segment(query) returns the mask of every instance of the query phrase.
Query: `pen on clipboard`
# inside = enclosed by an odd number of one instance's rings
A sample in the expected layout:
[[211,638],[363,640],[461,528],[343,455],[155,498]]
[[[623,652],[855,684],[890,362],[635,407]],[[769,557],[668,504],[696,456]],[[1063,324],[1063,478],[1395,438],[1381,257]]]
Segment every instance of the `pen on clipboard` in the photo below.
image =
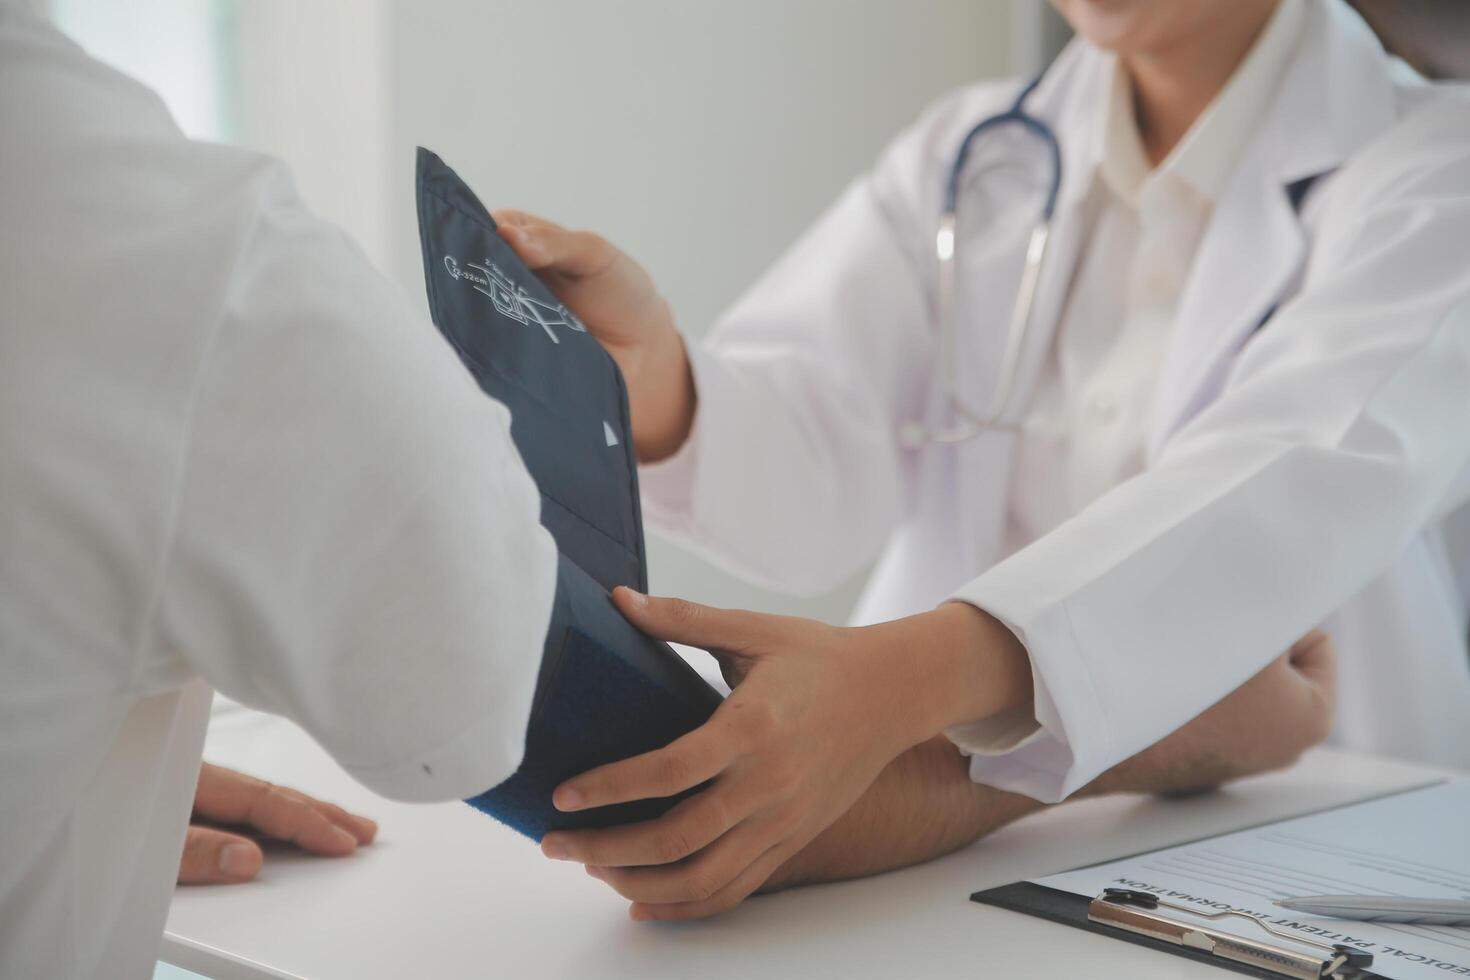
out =
[[1456,926],[1470,926],[1470,900],[1455,900],[1382,896],[1324,895],[1292,897],[1275,901],[1276,905],[1297,912],[1353,920],[1430,924]]

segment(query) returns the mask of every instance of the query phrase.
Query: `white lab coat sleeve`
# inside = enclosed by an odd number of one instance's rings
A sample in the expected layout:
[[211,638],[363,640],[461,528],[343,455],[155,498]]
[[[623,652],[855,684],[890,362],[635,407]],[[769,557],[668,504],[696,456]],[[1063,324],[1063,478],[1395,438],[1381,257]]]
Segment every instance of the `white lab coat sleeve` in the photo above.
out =
[[859,181],[721,321],[706,344],[689,349],[698,402],[693,432],[675,458],[640,470],[645,517],[654,526],[746,578],[795,593],[829,590],[873,558],[900,515],[904,493],[893,420],[910,401],[903,381],[922,369],[928,324],[924,298],[899,242],[912,233],[895,230],[868,180]]
[[812,594],[835,586],[877,556],[913,494],[898,438],[902,425],[922,415],[934,341],[932,254],[923,246],[933,240],[945,133],[976,113],[975,102],[994,102],[1005,86],[990,84],[980,91],[968,90],[937,105],[887,150],[871,174],[857,181],[716,324],[705,343],[688,345],[698,401],[692,434],[674,457],[639,470],[647,522],[747,579],[790,592]]
[[1042,733],[1008,753],[972,756],[973,778],[1049,802],[1064,798],[1106,769],[1155,742],[1235,688],[1387,568],[1409,540],[1447,507],[1446,497],[1470,456],[1470,271],[1465,244],[1470,222],[1470,152],[1462,135],[1451,135],[1414,157],[1422,163],[1351,204],[1356,227],[1325,244],[1300,294],[1243,351],[1217,400],[1176,434],[1150,469],[1110,492],[1072,520],[982,575],[955,594],[1003,620],[1026,644],[1044,701],[1035,706]]
[[468,797],[501,782],[519,763],[554,590],[555,546],[539,523],[539,496],[509,436],[509,412],[483,394],[430,323],[336,228],[314,218],[299,201],[283,168],[263,159],[254,167],[217,169],[207,211],[216,227],[199,238],[218,241],[219,225],[239,229],[233,257],[195,385],[154,629],[161,649],[174,651],[222,692],[248,705],[287,716],[300,724],[361,782],[389,797],[425,801]]

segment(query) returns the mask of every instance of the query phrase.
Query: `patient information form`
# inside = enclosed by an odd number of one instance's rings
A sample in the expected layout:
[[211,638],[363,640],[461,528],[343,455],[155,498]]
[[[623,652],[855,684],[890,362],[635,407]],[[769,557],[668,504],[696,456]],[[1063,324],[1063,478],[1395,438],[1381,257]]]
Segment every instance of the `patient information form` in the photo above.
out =
[[[1453,899],[1470,899],[1470,780],[1457,780],[1411,790],[1371,801],[1039,879],[1034,883],[1092,898],[1110,887],[1147,890],[1174,904],[1196,907],[1206,913],[1228,910],[1242,911],[1277,928],[1316,942],[1348,944],[1374,954],[1373,972],[1399,980],[1470,976],[1470,929],[1397,923],[1362,922],[1309,916],[1276,907],[1274,901],[1292,896],[1344,894]],[[1211,929],[1255,940],[1275,940],[1243,919],[1226,918],[1207,923]]]

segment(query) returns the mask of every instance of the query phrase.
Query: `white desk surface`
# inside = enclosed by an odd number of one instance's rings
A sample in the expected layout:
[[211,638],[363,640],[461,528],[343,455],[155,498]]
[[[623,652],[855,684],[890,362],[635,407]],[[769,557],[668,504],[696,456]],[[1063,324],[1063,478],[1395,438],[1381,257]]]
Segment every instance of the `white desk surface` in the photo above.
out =
[[175,894],[160,957],[220,980],[255,980],[262,977],[332,980],[493,977],[602,978],[845,977],[1060,977],[1065,975],[1221,979],[1220,970],[1042,920],[968,902],[972,891],[1301,813],[1428,781],[1442,772],[1373,758],[1317,749],[1290,773],[1267,775],[1191,801],[1115,798],[1070,804],[1029,818],[948,858],[875,878],[807,888],[753,899],[722,918],[691,924],[635,924],[626,917],[626,903],[575,865],[548,861],[532,843],[460,803],[417,806],[386,802],[355,783],[298,729],[280,720],[249,714],[216,721],[205,757],[332,800],[380,820],[380,839],[350,858],[329,860],[271,851],[261,877],[248,885],[182,888]]

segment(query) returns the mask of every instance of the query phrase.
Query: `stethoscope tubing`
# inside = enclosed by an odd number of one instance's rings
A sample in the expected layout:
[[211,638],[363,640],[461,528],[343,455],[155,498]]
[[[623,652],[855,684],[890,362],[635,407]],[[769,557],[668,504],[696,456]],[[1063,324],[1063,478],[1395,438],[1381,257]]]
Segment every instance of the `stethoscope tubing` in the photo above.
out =
[[1062,171],[1060,142],[1049,124],[1026,111],[1024,103],[1040,84],[1042,76],[1037,76],[1025,86],[1007,111],[984,119],[971,128],[959,146],[947,178],[941,216],[953,219],[957,216],[960,188],[972,148],[976,140],[987,133],[1007,125],[1018,125],[1040,139],[1047,149],[1051,171],[1047,194],[1041,214],[1043,220],[1048,221],[1052,218],[1059,195]]
[[[987,118],[973,126],[962,141],[948,175],[935,243],[939,321],[938,370],[944,411],[957,421],[932,427],[917,421],[905,427],[902,433],[904,443],[913,448],[927,443],[950,444],[965,442],[985,431],[1014,428],[1004,419],[1014,391],[1021,354],[1030,331],[1036,291],[1051,235],[1051,227],[1062,179],[1061,145],[1049,124],[1025,111],[1025,101],[1041,81],[1039,76],[1024,87],[1008,111]],[[1028,240],[1026,258],[1007,335],[1006,345],[991,402],[983,416],[970,410],[961,396],[954,310],[959,195],[965,168],[976,139],[1007,126],[1018,126],[1039,139],[1047,151],[1051,174],[1042,210]]]

